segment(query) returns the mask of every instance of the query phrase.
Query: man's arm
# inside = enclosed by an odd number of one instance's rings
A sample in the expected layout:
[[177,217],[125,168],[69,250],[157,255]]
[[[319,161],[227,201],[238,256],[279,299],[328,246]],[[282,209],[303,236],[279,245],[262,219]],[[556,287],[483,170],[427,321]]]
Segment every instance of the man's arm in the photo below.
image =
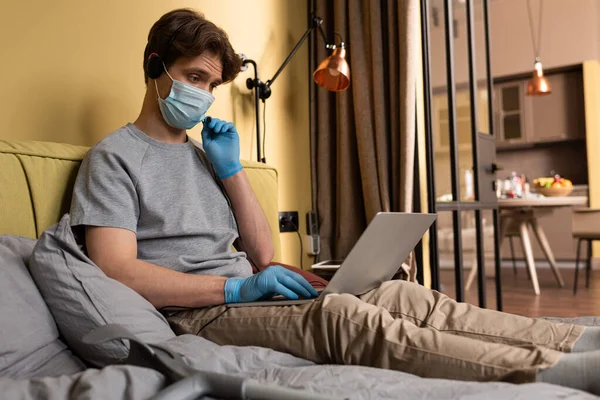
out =
[[95,227],[87,226],[86,231],[86,244],[88,254],[92,261],[101,268],[106,275],[126,285],[144,297],[157,309],[169,306],[196,308],[226,303],[255,301],[268,295],[280,294],[291,299],[316,297],[317,293],[303,277],[280,266],[270,267],[259,273],[247,278],[229,278],[217,276],[186,274],[175,271],[137,259],[137,242],[135,233],[126,229],[107,227]]
[[168,306],[195,307],[202,307],[225,303],[224,288],[226,277],[204,275],[186,274],[137,259],[137,242],[135,233],[126,229],[107,227],[95,227],[87,226],[86,231],[86,245],[89,258],[108,276],[126,285],[144,297],[157,309]]
[[238,223],[238,227],[243,246],[249,257],[256,265],[260,269],[266,267],[271,261],[274,255],[274,250],[270,228],[264,213],[250,185],[245,170],[241,171],[222,181],[225,188],[230,199],[234,214]]

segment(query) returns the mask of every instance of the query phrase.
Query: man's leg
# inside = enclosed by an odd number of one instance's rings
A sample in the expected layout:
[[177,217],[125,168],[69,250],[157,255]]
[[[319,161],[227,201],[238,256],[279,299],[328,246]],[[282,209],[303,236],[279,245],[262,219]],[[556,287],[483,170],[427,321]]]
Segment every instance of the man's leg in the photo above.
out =
[[[552,322],[544,320],[530,318],[481,308],[465,303],[459,303],[443,294],[428,289],[417,284],[405,281],[391,281],[383,283],[380,287],[360,296],[363,301],[387,309],[392,316],[409,320],[419,327],[428,327],[439,331],[473,338],[488,342],[502,343],[517,346],[539,345],[565,352],[570,352],[583,331],[583,327],[570,324]],[[588,350],[600,350],[600,346],[596,348]]]
[[385,308],[366,303],[353,295],[327,295],[323,300],[296,306],[280,306],[227,309],[223,306],[200,310],[182,312],[168,318],[177,333],[193,333],[222,345],[257,346],[267,347],[320,363],[361,365],[405,371],[424,377],[485,381],[494,380],[504,380],[514,382],[535,382],[539,370],[548,369],[558,361],[562,353],[550,349],[533,346],[522,348],[499,343],[492,343],[443,332],[428,326],[420,327],[407,319],[395,318]]

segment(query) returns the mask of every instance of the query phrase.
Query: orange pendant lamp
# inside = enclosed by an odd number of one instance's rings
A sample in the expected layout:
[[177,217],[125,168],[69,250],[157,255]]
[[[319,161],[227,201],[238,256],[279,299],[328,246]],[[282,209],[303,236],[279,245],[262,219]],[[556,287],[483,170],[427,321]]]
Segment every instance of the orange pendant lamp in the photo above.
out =
[[542,64],[540,58],[541,36],[543,2],[543,0],[539,0],[539,9],[538,32],[537,41],[534,35],[533,23],[531,9],[531,0],[527,0],[528,13],[530,25],[532,44],[534,49],[535,57],[533,76],[528,83],[527,90],[527,96],[537,96],[550,94],[552,91],[551,86],[544,74]]
[[532,96],[536,96],[550,94],[552,91],[551,87],[547,79],[544,75],[542,65],[539,58],[535,59],[533,77],[529,80],[527,88],[527,95]]

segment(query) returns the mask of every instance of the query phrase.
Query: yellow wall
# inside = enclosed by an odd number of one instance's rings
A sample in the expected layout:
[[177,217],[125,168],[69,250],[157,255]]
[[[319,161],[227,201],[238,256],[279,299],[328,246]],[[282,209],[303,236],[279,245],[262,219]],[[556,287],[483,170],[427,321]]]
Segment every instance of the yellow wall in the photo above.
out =
[[[90,146],[126,122],[134,120],[138,114],[145,89],[142,66],[142,57],[149,28],[164,13],[174,8],[191,7],[200,11],[228,33],[235,50],[257,60],[263,81],[270,78],[306,28],[307,0],[111,0],[95,1],[61,0],[54,1],[32,0],[5,2],[0,11],[0,48],[3,56],[0,77],[0,138],[8,140],[45,140]],[[278,168],[280,175],[280,209],[300,211],[300,231],[305,232],[305,214],[311,208],[310,183],[307,48],[305,44],[273,86],[273,94],[267,103],[267,162]],[[210,112],[213,116],[234,121],[240,134],[242,158],[255,160],[255,130],[252,94],[245,88],[245,81],[252,71],[246,71],[233,84],[219,88],[215,93],[217,99]],[[283,262],[299,265],[299,250],[296,234],[282,234]],[[191,131],[192,137],[199,138],[199,127]]]
[[[584,97],[585,109],[586,139],[588,168],[589,204],[590,208],[600,208],[600,158],[597,156],[600,151],[600,63],[594,59],[583,63]],[[597,241],[593,243],[593,255],[596,262],[600,254],[600,245]]]

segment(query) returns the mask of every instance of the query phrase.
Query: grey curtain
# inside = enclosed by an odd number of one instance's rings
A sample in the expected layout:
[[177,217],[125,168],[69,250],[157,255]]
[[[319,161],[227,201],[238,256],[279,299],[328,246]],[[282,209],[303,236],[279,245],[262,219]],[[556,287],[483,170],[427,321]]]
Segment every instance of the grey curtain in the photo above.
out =
[[[351,74],[350,88],[343,93],[331,93],[317,87],[311,92],[311,143],[313,207],[318,211],[321,237],[321,260],[345,258],[370,220],[380,211],[412,211],[413,175],[415,147],[416,78],[420,49],[418,0],[317,0],[312,3],[313,11],[324,20],[323,26],[330,42],[334,41],[333,31],[338,32],[346,42]],[[328,54],[319,35],[313,35],[311,41],[313,69]],[[407,272],[413,262],[409,261],[404,267]],[[416,272],[413,267],[410,274],[413,281]],[[336,45],[341,40],[335,37]]]

